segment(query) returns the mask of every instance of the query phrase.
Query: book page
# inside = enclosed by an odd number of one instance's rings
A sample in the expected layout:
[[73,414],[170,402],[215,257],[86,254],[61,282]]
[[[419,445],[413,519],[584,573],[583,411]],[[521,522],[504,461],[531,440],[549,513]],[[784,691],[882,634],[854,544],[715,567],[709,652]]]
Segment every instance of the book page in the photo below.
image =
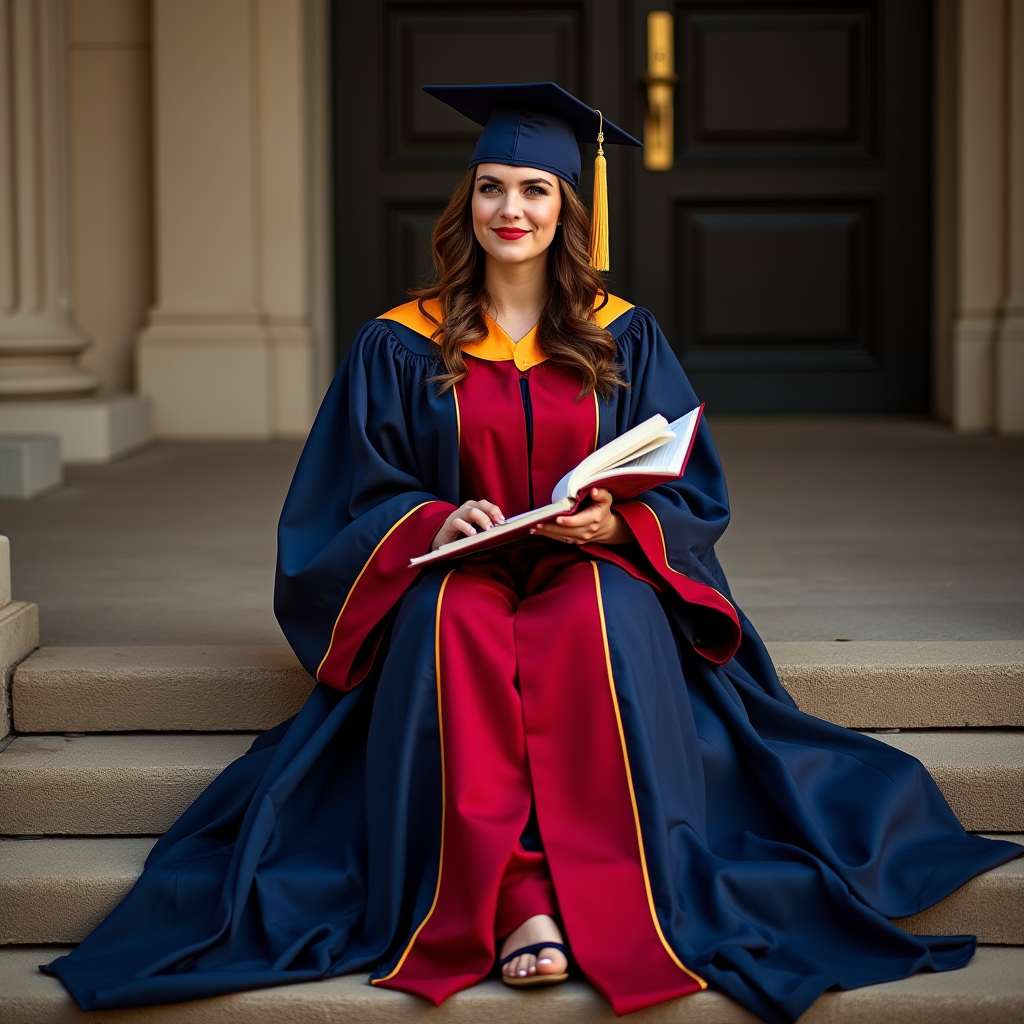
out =
[[581,463],[562,478],[555,487],[551,495],[553,503],[578,492],[577,482],[595,475],[603,469],[617,464],[648,445],[667,429],[668,424],[666,418],[659,414],[655,415],[625,432],[585,458]]
[[[599,473],[590,475],[590,480],[613,478],[618,475],[624,476],[639,473],[669,474],[676,476],[681,473],[688,453],[692,445],[693,437],[700,418],[701,406],[670,424],[668,430],[671,435],[671,440],[643,451],[637,456]],[[590,487],[590,483],[584,485]]]

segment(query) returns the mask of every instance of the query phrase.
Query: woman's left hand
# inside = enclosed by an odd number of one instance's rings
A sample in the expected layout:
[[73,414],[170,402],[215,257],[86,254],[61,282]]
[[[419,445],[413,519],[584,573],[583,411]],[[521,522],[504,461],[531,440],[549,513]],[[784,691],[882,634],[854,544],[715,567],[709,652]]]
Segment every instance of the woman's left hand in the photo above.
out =
[[605,488],[592,488],[589,494],[591,502],[574,515],[560,516],[550,522],[540,524],[531,530],[533,534],[572,544],[599,543],[611,545],[624,544],[633,540],[632,532],[622,517],[612,510],[612,493]]

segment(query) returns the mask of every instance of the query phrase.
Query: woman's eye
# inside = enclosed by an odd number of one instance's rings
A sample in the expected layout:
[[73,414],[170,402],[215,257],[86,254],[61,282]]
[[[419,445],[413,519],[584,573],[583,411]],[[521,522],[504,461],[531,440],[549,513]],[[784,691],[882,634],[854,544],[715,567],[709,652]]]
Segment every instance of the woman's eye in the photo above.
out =
[[549,194],[546,190],[539,186],[533,185],[535,186],[530,186],[525,190],[525,194],[532,195],[546,196]]
[[480,189],[481,193],[488,194],[500,194],[500,190],[497,185],[491,184],[483,184]]

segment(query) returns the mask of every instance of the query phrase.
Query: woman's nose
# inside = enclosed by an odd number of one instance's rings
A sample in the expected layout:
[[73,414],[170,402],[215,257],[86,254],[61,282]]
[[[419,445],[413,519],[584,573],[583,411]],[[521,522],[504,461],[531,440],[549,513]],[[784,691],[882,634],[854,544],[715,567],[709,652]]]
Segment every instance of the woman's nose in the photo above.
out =
[[518,219],[522,214],[520,201],[518,196],[510,192],[506,192],[501,209],[501,216],[511,219]]

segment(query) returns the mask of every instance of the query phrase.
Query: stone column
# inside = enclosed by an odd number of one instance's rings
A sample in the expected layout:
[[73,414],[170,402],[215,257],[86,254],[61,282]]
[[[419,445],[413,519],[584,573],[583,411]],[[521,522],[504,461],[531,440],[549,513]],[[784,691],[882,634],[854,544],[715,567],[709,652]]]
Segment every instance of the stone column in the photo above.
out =
[[1024,0],[1008,0],[1008,11],[1006,68],[1008,79],[1006,121],[1007,130],[1006,219],[1006,295],[996,339],[995,380],[996,429],[1002,433],[1024,433]]
[[71,271],[71,219],[69,207],[68,103],[66,73],[65,0],[0,0],[0,433],[57,435],[64,462],[103,463],[145,444],[150,435],[148,403],[134,395],[92,397],[98,378],[78,363],[80,354],[90,341],[76,324],[73,309]]
[[311,223],[305,0],[153,0],[156,148],[156,302],[137,344],[139,388],[154,401],[155,429],[159,436],[205,438],[304,436],[314,412],[314,341],[310,323]]
[[70,254],[69,232],[64,0],[0,0],[0,400],[89,394],[96,386],[97,378],[78,365],[78,355],[90,343],[74,322],[69,276]]
[[271,433],[271,345],[258,293],[257,234],[258,185],[255,95],[256,24],[251,0],[153,0],[157,271],[156,302],[137,344],[139,390],[153,400],[155,432],[164,437],[268,437]]

